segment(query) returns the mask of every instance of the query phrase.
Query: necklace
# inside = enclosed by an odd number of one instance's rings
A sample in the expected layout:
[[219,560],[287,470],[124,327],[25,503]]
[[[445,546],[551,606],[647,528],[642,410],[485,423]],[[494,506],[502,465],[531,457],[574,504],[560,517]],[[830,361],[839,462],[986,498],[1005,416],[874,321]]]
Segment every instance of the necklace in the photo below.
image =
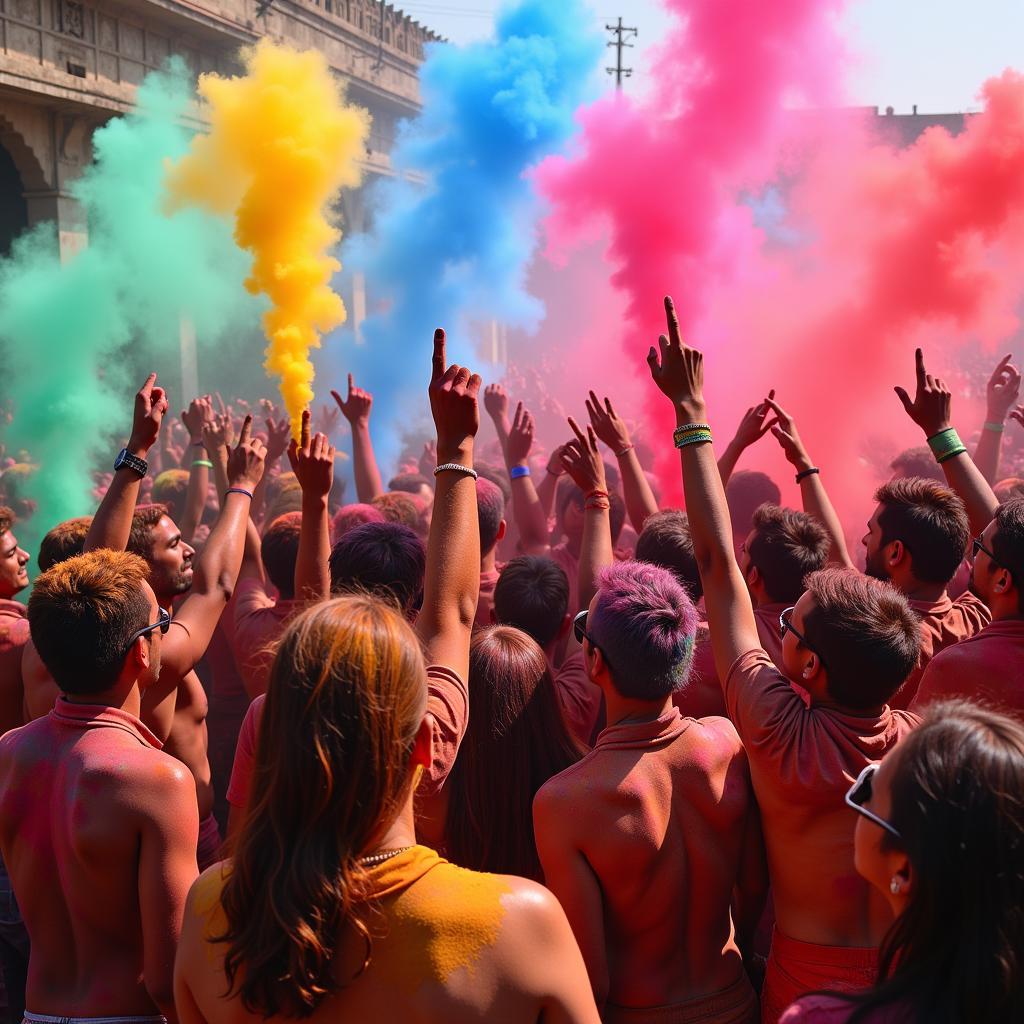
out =
[[392,850],[388,850],[365,856],[358,859],[357,863],[364,867],[376,866],[413,849],[416,844]]

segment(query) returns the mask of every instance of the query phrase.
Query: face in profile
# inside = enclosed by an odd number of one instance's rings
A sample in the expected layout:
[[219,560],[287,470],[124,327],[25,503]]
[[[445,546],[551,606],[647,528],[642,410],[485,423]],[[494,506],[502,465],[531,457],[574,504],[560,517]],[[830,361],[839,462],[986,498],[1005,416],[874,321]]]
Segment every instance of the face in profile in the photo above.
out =
[[865,571],[867,575],[884,582],[889,581],[890,577],[885,564],[882,547],[882,531],[878,521],[881,510],[880,506],[875,512],[868,524],[868,531],[861,542],[865,545],[866,561]]
[[163,599],[168,599],[188,591],[192,587],[194,549],[181,538],[180,530],[168,516],[162,516],[150,534],[151,548],[148,558],[152,588]]
[[6,530],[0,537],[0,598],[9,599],[26,587],[29,582],[27,567],[30,555],[19,546],[17,539],[11,530]]
[[[161,666],[162,638],[162,631],[158,628],[149,631],[146,635],[146,641],[149,646],[149,667],[139,679],[141,689],[144,690],[155,684],[159,677]],[[149,599],[150,609],[148,624],[159,622],[161,610],[153,589],[147,584],[143,584],[144,590]]]

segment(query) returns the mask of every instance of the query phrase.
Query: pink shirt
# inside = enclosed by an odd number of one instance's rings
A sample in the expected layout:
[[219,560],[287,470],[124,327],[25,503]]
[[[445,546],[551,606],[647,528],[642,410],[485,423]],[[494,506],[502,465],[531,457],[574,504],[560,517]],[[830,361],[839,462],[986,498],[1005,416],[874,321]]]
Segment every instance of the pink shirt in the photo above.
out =
[[554,677],[555,688],[566,727],[575,738],[587,748],[591,746],[602,712],[602,694],[600,688],[590,681],[586,671],[582,649],[577,647],[565,661]]
[[275,600],[257,578],[245,578],[237,586],[234,593],[234,613],[230,639],[237,666],[247,692],[254,696],[265,692],[276,643],[280,639],[289,618],[304,606],[296,600]]
[[[785,1011],[780,1019],[778,1024],[845,1024],[856,1009],[856,1004],[842,998],[825,995],[813,995],[803,997],[795,1002]],[[862,1019],[864,1024],[914,1024],[916,1017],[910,1009],[899,1004],[877,1008]]]
[[918,712],[935,700],[954,698],[978,699],[999,707],[1024,721],[1024,620],[1001,620],[990,624],[975,635],[943,650],[927,665],[911,709]]
[[[432,730],[432,754],[431,765],[420,784],[419,793],[433,796],[440,790],[452,768],[468,723],[469,706],[467,685],[453,670],[443,666],[427,666],[428,692],[427,713],[430,718]],[[265,696],[261,695],[254,699],[247,712],[240,731],[231,777],[226,795],[229,803],[236,808],[244,809],[248,802],[255,761],[256,743]]]
[[579,559],[570,552],[567,540],[550,549],[548,557],[563,569],[567,577],[569,586],[569,596],[568,611],[571,617],[583,609],[578,608],[579,592]]

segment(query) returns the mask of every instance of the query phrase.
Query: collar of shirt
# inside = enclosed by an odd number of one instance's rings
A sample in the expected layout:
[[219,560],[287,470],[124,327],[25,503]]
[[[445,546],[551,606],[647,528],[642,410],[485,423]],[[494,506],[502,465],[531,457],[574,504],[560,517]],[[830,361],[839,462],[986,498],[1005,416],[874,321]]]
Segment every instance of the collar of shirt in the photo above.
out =
[[57,700],[50,716],[61,725],[71,728],[85,729],[97,727],[117,728],[134,736],[142,743],[158,750],[162,749],[163,744],[140,719],[122,709],[106,705],[81,704],[69,701],[61,695]]

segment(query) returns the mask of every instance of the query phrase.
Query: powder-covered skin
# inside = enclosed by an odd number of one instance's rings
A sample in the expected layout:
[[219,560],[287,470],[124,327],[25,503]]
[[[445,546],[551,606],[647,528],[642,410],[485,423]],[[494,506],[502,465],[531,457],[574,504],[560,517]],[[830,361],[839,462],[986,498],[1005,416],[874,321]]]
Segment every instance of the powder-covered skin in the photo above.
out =
[[330,287],[331,278],[342,267],[328,252],[342,235],[328,220],[328,211],[340,188],[358,187],[370,118],[365,110],[346,104],[322,54],[315,51],[299,52],[264,40],[245,54],[246,76],[226,79],[210,73],[201,77],[198,90],[208,104],[211,134],[194,138],[190,153],[169,171],[167,185],[172,209],[191,203],[236,219],[236,243],[253,254],[252,274],[245,283],[250,292],[267,294],[273,305],[263,318],[268,342],[265,370],[280,379],[282,396],[297,438],[303,409],[312,404],[314,370],[309,351],[320,346],[320,334],[343,323],[347,315],[341,299]]

